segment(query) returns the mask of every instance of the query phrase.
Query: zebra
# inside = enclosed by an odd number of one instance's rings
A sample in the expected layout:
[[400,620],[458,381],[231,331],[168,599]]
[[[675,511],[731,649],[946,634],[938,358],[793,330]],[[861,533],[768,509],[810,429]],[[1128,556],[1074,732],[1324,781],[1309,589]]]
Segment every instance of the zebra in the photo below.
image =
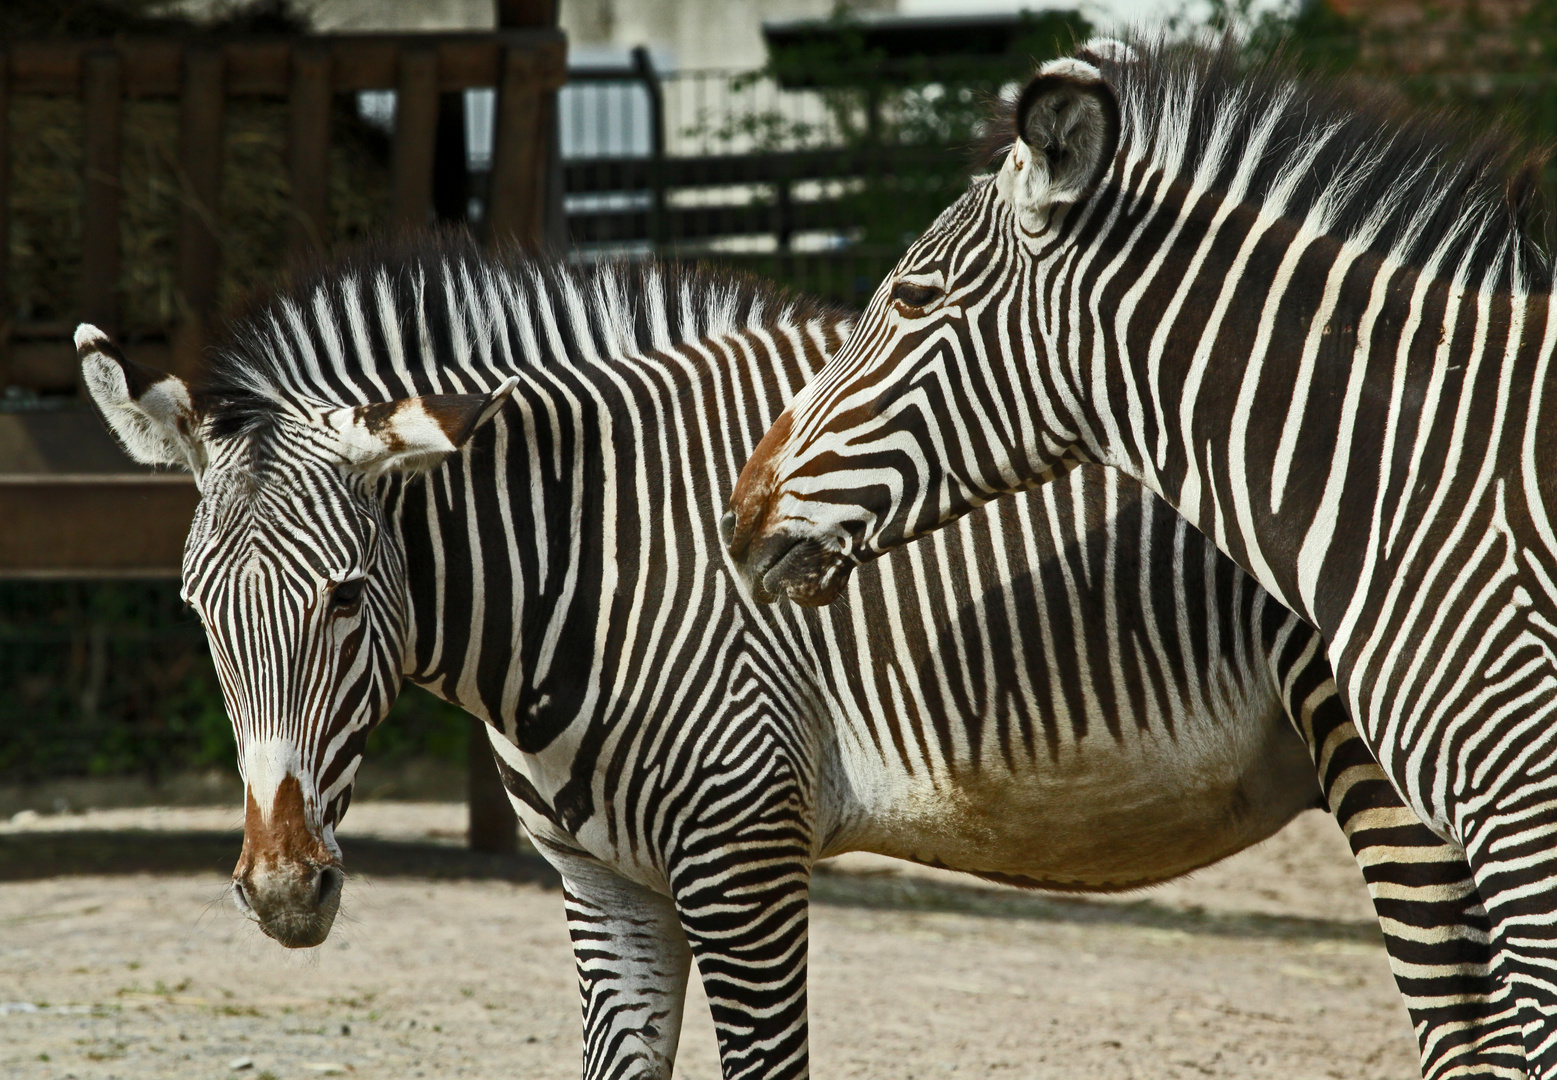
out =
[[1264,838],[1307,806],[1334,806],[1363,865],[1425,1049],[1465,1067],[1496,1058],[1486,919],[1458,852],[1423,829],[1399,803],[1340,708],[1318,636],[1141,487],[1096,469],[996,506],[861,574],[861,595],[826,612],[759,605],[724,563],[716,519],[722,495],[763,431],[842,341],[850,322],[837,312],[719,272],[495,258],[448,239],[350,255],[337,267],[282,289],[232,325],[198,384],[134,363],[92,326],[76,333],[85,384],[110,427],[137,461],[193,471],[201,496],[184,554],[183,593],[204,624],[235,732],[245,791],[244,845],[232,880],[235,904],[281,945],[306,948],[325,940],[340,902],[345,868],[334,830],[346,812],[367,735],[408,680],[484,719],[506,791],[536,847],[560,872],[581,987],[584,1077],[669,1076],[693,957],[706,984],[726,1077],[805,1077],[807,880],[817,858],[869,849],[1026,885],[1080,891],[1132,888],[1181,874]]
[[1557,1076],[1557,723],[1557,536],[1552,523],[1554,425],[1547,403],[1557,331],[1549,310],[1552,270],[1527,227],[1533,174],[1499,138],[1294,75],[1279,61],[1247,61],[1230,42],[1103,41],[1041,66],[997,123],[1008,151],[906,251],[841,351],[777,421],[743,470],[722,531],[759,595],[825,604],[841,590],[852,568],[999,496],[1044,482],[1085,460],[1124,471],[1164,499],[1322,636],[1347,709],[1405,803],[1445,841],[1463,850],[1492,923],[1498,983],[1518,1012],[1524,1064],[1531,1076]]

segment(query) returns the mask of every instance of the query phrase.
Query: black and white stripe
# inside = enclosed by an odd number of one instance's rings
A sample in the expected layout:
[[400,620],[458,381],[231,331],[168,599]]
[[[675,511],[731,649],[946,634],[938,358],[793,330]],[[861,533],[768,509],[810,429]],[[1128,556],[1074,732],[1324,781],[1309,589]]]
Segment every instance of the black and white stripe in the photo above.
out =
[[[1413,115],[1241,59],[1235,47],[1104,42],[1042,68],[1006,121],[1010,148],[996,176],[979,179],[907,253],[842,351],[763,441],[732,501],[731,541],[762,588],[825,602],[855,566],[984,503],[1088,460],[1116,467],[1153,489],[1322,634],[1346,704],[1407,806],[1466,856],[1491,917],[1501,993],[1518,1006],[1527,1073],[1557,1076],[1557,854],[1557,537],[1550,518],[1556,434],[1546,405],[1557,326],[1549,313],[1550,269],[1524,227],[1529,179],[1496,141],[1472,136],[1442,117]],[[1451,1067],[1424,1044],[1424,1069],[1433,1076]]]
[[[1340,709],[1317,636],[1148,492],[1090,467],[1035,494],[1001,502],[861,572],[857,593],[825,612],[757,605],[725,565],[715,521],[733,478],[759,437],[848,331],[847,321],[742,280],[651,267],[578,269],[521,261],[497,263],[457,246],[359,260],[267,303],[236,329],[194,406],[203,503],[186,559],[186,589],[207,621],[244,745],[266,738],[325,824],[339,819],[367,728],[381,717],[400,674],[487,719],[505,783],[532,838],[563,874],[585,1012],[585,1076],[667,1076],[674,1058],[684,983],[695,955],[714,1013],[726,1077],[806,1076],[807,883],[816,858],[862,848],[1053,889],[1110,890],[1161,881],[1241,849],[1327,796],[1347,828],[1377,899],[1397,971],[1427,1038],[1445,1058],[1482,1036],[1501,1007],[1487,980],[1484,919],[1457,855],[1405,814]],[[442,462],[402,471],[361,465],[405,444],[427,417],[491,399],[503,404]],[[321,616],[358,579],[357,608]]]

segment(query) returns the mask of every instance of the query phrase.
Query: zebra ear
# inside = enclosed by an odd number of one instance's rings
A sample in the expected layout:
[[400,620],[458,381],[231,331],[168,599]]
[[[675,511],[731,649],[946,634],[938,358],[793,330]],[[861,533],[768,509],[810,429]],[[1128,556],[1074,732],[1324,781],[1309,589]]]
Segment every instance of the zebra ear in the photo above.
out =
[[512,376],[488,394],[427,395],[336,410],[325,417],[326,423],[337,431],[343,463],[377,478],[388,473],[412,474],[436,467],[462,446],[478,428],[496,414],[519,381]]
[[103,331],[89,324],[79,325],[74,336],[85,385],[112,432],[130,457],[143,464],[184,468],[197,473],[203,468],[206,454],[199,434],[201,425],[188,384],[176,376],[137,363],[125,357]]
[[1092,193],[1113,161],[1121,133],[1118,101],[1097,67],[1080,59],[1064,58],[1046,63],[1022,92],[1015,113],[1015,142],[997,181],[1001,194],[1011,202],[1024,227],[1035,230],[1044,223],[1052,206],[1078,202]]

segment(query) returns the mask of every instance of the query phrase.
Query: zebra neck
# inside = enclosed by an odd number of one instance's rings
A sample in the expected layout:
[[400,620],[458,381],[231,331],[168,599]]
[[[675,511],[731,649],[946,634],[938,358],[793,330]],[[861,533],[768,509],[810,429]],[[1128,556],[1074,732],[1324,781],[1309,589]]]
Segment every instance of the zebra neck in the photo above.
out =
[[1121,353],[1094,361],[1112,367],[1098,413],[1082,420],[1092,456],[1143,479],[1287,605],[1328,633],[1342,633],[1371,588],[1382,587],[1423,550],[1421,529],[1446,528],[1442,518],[1459,499],[1479,500],[1494,485],[1523,485],[1522,432],[1537,422],[1553,344],[1546,297],[1510,296],[1416,270],[1324,237],[1303,237],[1297,225],[1242,208],[1183,233],[1159,272],[1176,285],[1162,330],[1163,308],[1136,309]]
[[577,673],[595,663],[595,616],[614,587],[615,562],[609,552],[612,462],[607,460],[612,428],[607,389],[570,379],[569,393],[560,384],[531,379],[514,392],[512,403],[443,468],[405,486],[397,522],[407,558],[409,619],[408,678],[498,726],[522,751],[541,752],[583,710],[588,681]]

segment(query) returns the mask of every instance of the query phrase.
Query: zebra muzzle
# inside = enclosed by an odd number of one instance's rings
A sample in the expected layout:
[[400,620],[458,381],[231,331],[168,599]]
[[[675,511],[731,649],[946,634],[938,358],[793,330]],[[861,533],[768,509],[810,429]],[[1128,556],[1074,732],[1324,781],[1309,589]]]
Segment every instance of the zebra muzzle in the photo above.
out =
[[257,923],[265,934],[288,948],[315,947],[327,938],[339,908],[345,875],[338,858],[306,825],[301,787],[295,776],[288,776],[279,784],[270,813],[262,814],[251,790],[247,795],[244,846],[231,883],[234,903],[244,915]]
[[746,564],[750,569],[750,581],[754,597],[763,603],[772,603],[782,595],[800,606],[826,606],[837,597],[847,582],[852,564],[840,558],[834,547],[815,537],[799,537],[783,532],[765,538],[752,546]]

